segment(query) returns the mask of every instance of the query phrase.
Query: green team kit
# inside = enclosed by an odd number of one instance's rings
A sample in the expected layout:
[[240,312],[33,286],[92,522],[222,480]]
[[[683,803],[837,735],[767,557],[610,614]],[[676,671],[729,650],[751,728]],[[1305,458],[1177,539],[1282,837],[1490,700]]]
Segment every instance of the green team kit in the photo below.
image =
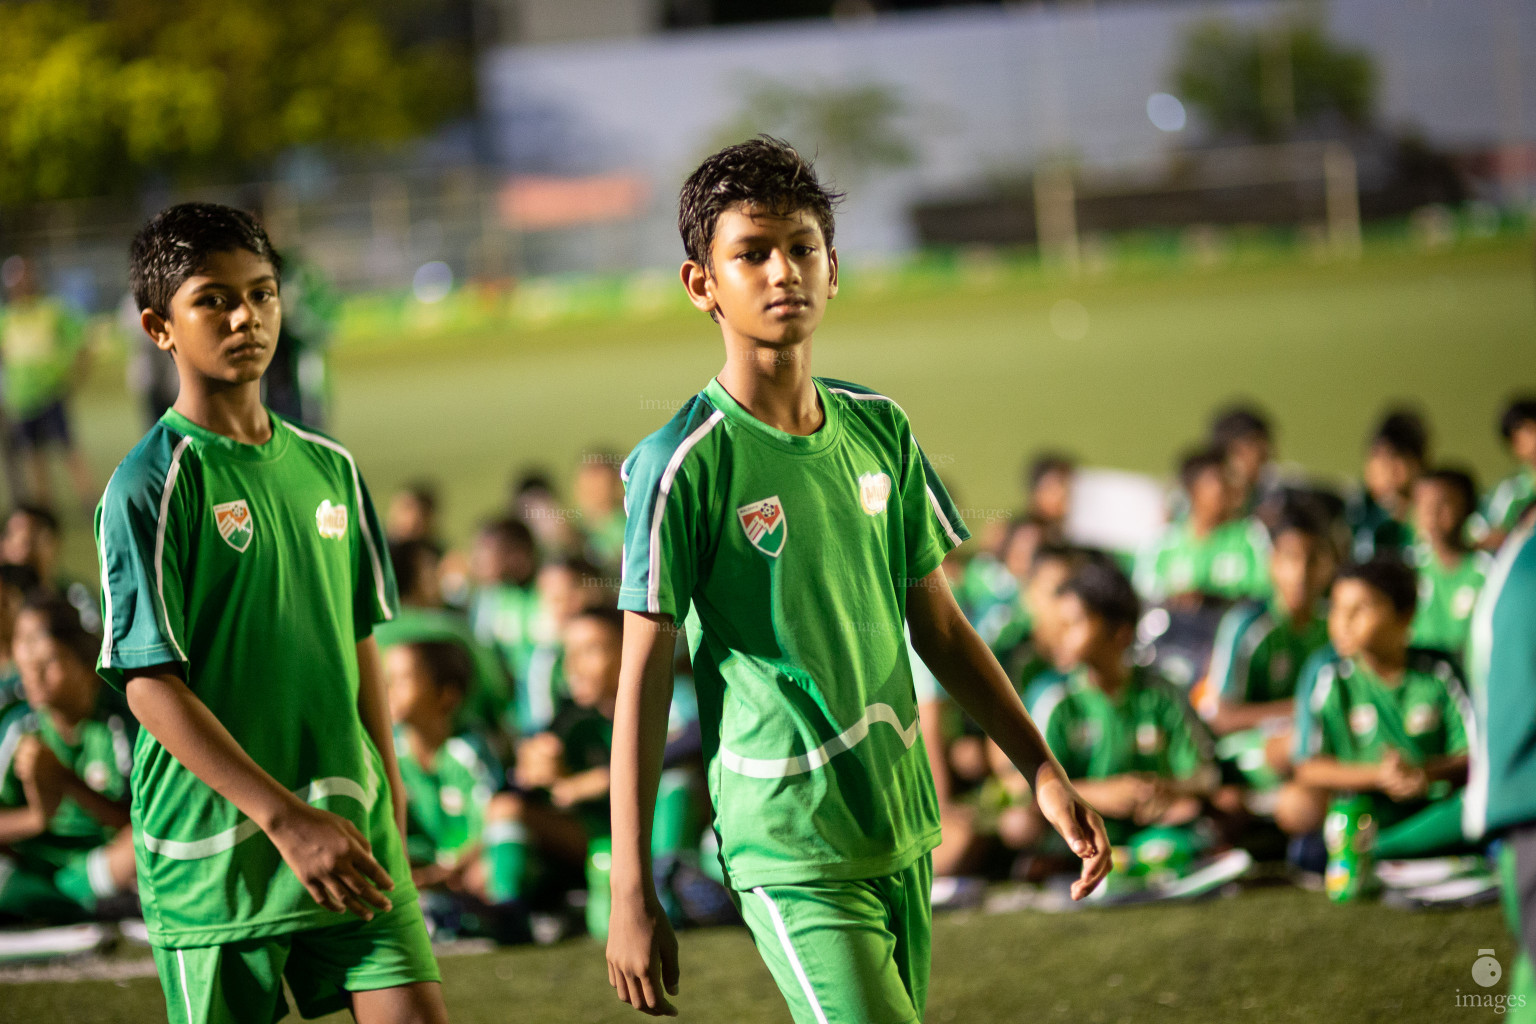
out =
[[708,780],[723,870],[797,1021],[918,1019],[925,1001],[929,855],[940,839],[937,802],[922,741],[904,632],[907,587],[931,573],[968,532],[915,440],[904,412],[892,400],[856,385],[817,377],[814,385],[826,419],[813,435],[789,435],[754,418],[714,379],[662,429],[641,442],[624,464],[628,525],[620,608],[687,620]]
[[[256,824],[176,760],[147,729],[140,732],[134,749],[132,811],[140,897],[173,1020],[225,1019],[236,1000],[248,1014],[253,993],[226,991],[221,980],[232,969],[258,980],[267,1006],[283,1007],[277,976],[285,974],[306,1015],[341,1006],[347,991],[437,979],[380,757],[359,716],[356,645],[393,612],[395,589],[377,518],[351,455],[335,441],[271,415],[271,438],[263,444],[243,444],[199,426],[171,409],[128,455],[109,481],[95,520],[102,576],[104,639],[97,671],[120,689],[142,668],[177,664],[188,687],[260,767],[302,799],[348,819],[370,842],[373,855],[394,880],[393,910],[369,922],[318,906]],[[322,936],[339,949],[376,951],[356,961],[297,952]]]
[[[100,900],[117,894],[107,863],[107,847],[118,830],[103,824],[73,799],[65,797],[49,820],[44,834],[9,845],[10,856],[0,854],[0,913],[24,918],[91,916]],[[106,799],[120,801],[128,796],[131,767],[133,718],[104,692],[93,716],[78,723],[70,737],[62,736],[49,712],[18,705],[0,720],[0,808],[17,808],[27,804],[22,786],[12,770],[15,753],[23,736],[36,735],[65,768]]]
[[1418,572],[1419,594],[1410,640],[1414,646],[1440,650],[1460,658],[1466,645],[1473,609],[1492,562],[1491,556],[1481,551],[1466,552],[1454,565],[1447,566],[1424,545],[1416,545],[1411,551],[1411,559]]
[[1173,526],[1159,542],[1142,552],[1135,568],[1135,581],[1138,591],[1151,600],[1159,600],[1189,592],[1206,593],[1225,598],[1261,598],[1269,593],[1268,563],[1270,544],[1263,527],[1254,520],[1236,520],[1221,524],[1204,537],[1197,537],[1187,521]]
[[458,856],[481,841],[487,806],[497,787],[498,769],[463,737],[450,737],[437,751],[431,765],[421,765],[414,756],[401,728],[395,731],[396,753],[408,799],[408,852],[413,863],[452,864]]

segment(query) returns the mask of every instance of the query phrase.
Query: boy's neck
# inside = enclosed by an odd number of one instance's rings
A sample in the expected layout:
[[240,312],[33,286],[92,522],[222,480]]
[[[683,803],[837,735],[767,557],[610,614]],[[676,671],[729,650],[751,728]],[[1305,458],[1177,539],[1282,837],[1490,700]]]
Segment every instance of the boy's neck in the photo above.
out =
[[1407,664],[1407,649],[1395,649],[1386,652],[1363,650],[1357,655],[1357,659],[1375,676],[1389,685],[1396,685],[1402,680]]
[[1116,697],[1124,690],[1130,678],[1131,671],[1122,654],[1112,659],[1085,661],[1084,666],[1090,683],[1111,697]]
[[1460,564],[1468,550],[1453,537],[1430,539],[1429,546],[1435,559],[1445,568],[1453,568]]
[[194,424],[244,444],[263,444],[271,439],[274,425],[260,398],[260,379],[232,386],[211,385],[208,381],[196,381],[191,387],[184,383],[172,408]]
[[1316,620],[1318,603],[1314,601],[1298,609],[1290,607],[1282,601],[1279,605],[1294,631],[1300,632]]
[[826,422],[810,369],[811,339],[779,348],[758,345],[750,340],[735,338],[726,330],[727,360],[717,379],[726,392],[753,417],[786,433],[805,436],[815,433]]
[[48,716],[58,734],[67,742],[74,743],[79,725],[89,717],[94,703],[90,706],[74,706],[75,702],[66,701],[60,704],[47,706],[43,709]]
[[1213,532],[1227,521],[1222,515],[1204,516],[1197,515],[1192,511],[1187,521],[1191,534],[1197,539],[1204,539],[1210,536]]
[[438,752],[452,735],[451,722],[416,724],[407,723],[404,728],[407,744],[415,761],[424,768],[430,769]]

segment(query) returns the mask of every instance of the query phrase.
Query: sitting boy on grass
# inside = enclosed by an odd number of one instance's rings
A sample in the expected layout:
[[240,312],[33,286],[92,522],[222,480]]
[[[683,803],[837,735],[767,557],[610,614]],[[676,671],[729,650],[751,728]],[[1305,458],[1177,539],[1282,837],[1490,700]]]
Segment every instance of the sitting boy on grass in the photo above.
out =
[[1467,524],[1475,509],[1476,489],[1472,477],[1463,470],[1441,467],[1422,475],[1413,486],[1414,525],[1418,540],[1409,553],[1418,570],[1419,597],[1409,641],[1413,646],[1441,651],[1452,656],[1460,664],[1469,637],[1473,608],[1494,561],[1490,553],[1471,549],[1467,541]]
[[1188,502],[1188,517],[1170,526],[1162,538],[1139,555],[1135,571],[1136,588],[1148,601],[1196,602],[1202,594],[1225,599],[1266,598],[1269,584],[1266,571],[1269,544],[1267,535],[1255,519],[1233,517],[1240,499],[1229,476],[1224,453],[1213,449],[1195,452],[1182,460],[1179,477]]

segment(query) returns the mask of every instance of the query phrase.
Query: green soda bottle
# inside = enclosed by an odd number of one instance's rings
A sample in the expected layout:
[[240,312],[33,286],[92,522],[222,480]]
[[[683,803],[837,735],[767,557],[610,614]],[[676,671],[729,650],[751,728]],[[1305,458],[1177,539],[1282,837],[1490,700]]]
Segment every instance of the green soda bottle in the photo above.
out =
[[1373,801],[1367,793],[1336,797],[1332,802],[1324,824],[1324,840],[1329,854],[1324,879],[1327,898],[1336,903],[1346,903],[1368,896],[1375,891],[1374,856],[1377,828],[1373,812]]
[[585,914],[587,930],[592,937],[599,940],[607,940],[611,904],[610,873],[612,864],[611,847],[611,838],[606,836],[590,839],[586,861],[587,899]]

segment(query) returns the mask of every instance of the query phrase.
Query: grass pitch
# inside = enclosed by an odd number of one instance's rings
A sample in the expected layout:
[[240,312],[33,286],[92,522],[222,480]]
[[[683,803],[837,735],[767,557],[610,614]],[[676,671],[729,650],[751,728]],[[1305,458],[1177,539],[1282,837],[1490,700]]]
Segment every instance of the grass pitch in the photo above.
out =
[[[1512,942],[1496,909],[1411,914],[1379,905],[1331,906],[1321,894],[1265,887],[1205,903],[1087,910],[1055,916],[1032,912],[941,915],[935,923],[932,985],[926,1021],[989,1024],[1051,1022],[1201,1024],[1232,1021],[1296,1024],[1392,1021],[1396,1024],[1441,1024],[1492,1013],[1456,1007],[1457,992],[1487,992],[1472,981],[1471,968],[1481,949],[1495,949],[1507,976],[1513,960]],[[647,1019],[618,1003],[608,987],[601,945],[584,938],[553,947],[444,957],[442,967],[449,1012],[455,1024],[594,1024]],[[788,1013],[743,928],[684,933],[681,937],[682,973],[679,1020],[714,1024],[788,1024]],[[118,1024],[164,1020],[164,1004],[155,978],[143,976],[117,980],[0,984],[0,1021]],[[324,1019],[335,1024],[351,1019],[344,1014]]]

